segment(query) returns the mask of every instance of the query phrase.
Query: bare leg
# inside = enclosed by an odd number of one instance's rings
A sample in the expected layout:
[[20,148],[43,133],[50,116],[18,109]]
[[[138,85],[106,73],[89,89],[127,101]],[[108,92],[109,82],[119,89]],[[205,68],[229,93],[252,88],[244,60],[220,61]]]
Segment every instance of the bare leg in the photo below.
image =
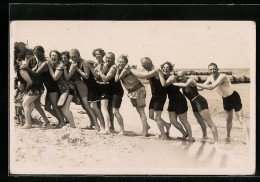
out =
[[230,143],[231,142],[230,137],[230,135],[232,127],[233,112],[233,110],[227,111],[225,110],[226,115],[226,119],[227,123],[226,122],[227,135],[225,141],[226,143]]
[[194,115],[202,130],[203,135],[202,140],[205,141],[209,138],[207,136],[206,125],[203,118],[202,117],[199,112],[193,112]]
[[95,125],[95,129],[98,130],[100,129],[100,127],[97,121],[97,117],[96,116],[92,110],[88,102],[88,101],[87,97],[83,97],[85,98],[82,98],[82,105],[84,105],[84,107],[82,106],[86,111],[86,112],[90,112],[89,113],[90,120],[94,121]]
[[[91,128],[96,125],[95,124],[95,123],[93,119],[92,118],[90,111],[86,108],[84,103],[83,102],[81,98],[81,105],[84,110],[85,110],[90,120],[90,126],[86,126],[88,127]],[[95,115],[96,120],[97,118],[97,116]],[[89,106],[89,103],[88,104]]]
[[182,133],[183,137],[183,139],[185,139],[187,135],[187,133],[184,129],[182,125],[177,121],[177,116],[176,112],[168,112],[169,114],[169,116],[171,124],[172,124]]
[[110,129],[113,130],[114,130],[114,117],[112,104],[112,100],[110,98],[109,100],[108,107],[108,111],[110,118]]
[[218,135],[217,128],[213,121],[212,120],[208,109],[203,109],[205,110],[200,111],[200,114],[201,116],[207,124],[211,129],[212,133],[214,137],[214,141],[217,142],[218,142]]
[[48,95],[52,106],[54,111],[55,111],[55,112],[57,116],[57,118],[59,122],[59,124],[61,127],[65,125],[64,119],[62,114],[58,107],[57,108],[57,103],[59,94],[56,92],[51,92],[53,93],[49,93]]
[[40,97],[38,97],[34,102],[35,109],[37,110],[43,119],[44,121],[44,125],[48,125],[50,122],[45,114],[45,113],[41,106]]
[[107,132],[111,131],[109,130],[110,124],[110,116],[108,110],[108,104],[109,100],[108,99],[105,99],[101,100],[101,112],[103,113],[105,124],[105,132],[109,133]]
[[73,95],[69,95],[67,98],[65,103],[64,106],[62,106],[61,110],[63,114],[69,122],[71,127],[74,128],[76,128],[74,121],[73,115],[71,111],[69,110],[70,104],[73,98]]
[[98,119],[99,119],[101,127],[101,130],[104,130],[105,128],[105,124],[103,116],[100,110],[97,105],[97,102],[91,102],[90,104],[91,108]]
[[51,114],[58,119],[58,115],[57,114],[51,107],[51,103],[49,95],[49,93],[47,93],[45,99],[45,110]]
[[191,126],[190,125],[187,119],[187,112],[184,113],[179,115],[178,115],[180,120],[183,125],[189,136],[188,142],[189,140],[189,142],[193,142],[195,141],[193,137],[192,136]]
[[163,139],[167,139],[167,136],[165,132],[164,131],[164,127],[163,122],[161,118],[162,111],[155,111],[155,120],[159,129],[161,134],[161,138]]
[[243,110],[241,109],[240,111],[236,112],[237,117],[239,121],[242,126],[243,132],[245,139],[243,142],[243,143],[248,144],[249,142],[249,131],[248,133],[249,128],[246,122],[244,121]]
[[120,127],[120,134],[124,134],[124,126],[123,119],[119,111],[119,108],[113,108],[113,113],[115,117],[116,117]]
[[148,135],[148,131],[150,128],[150,127],[147,122],[147,118],[144,110],[144,107],[140,108],[136,108],[137,111],[141,119],[142,125],[143,127],[141,135],[146,136]]
[[154,109],[149,109],[149,118],[153,120],[155,120],[154,117]]
[[36,96],[31,96],[25,95],[23,99],[24,99],[22,104],[24,109],[25,117],[25,126],[24,124],[23,128],[27,129],[31,128],[32,124],[31,118],[31,114],[32,110],[31,109],[31,105],[39,96],[40,95]]

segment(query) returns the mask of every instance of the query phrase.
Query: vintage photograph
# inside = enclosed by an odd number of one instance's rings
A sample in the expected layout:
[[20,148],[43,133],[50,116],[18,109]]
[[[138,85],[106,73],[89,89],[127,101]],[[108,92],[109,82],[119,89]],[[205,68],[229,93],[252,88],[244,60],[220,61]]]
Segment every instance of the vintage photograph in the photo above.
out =
[[256,104],[255,74],[256,66],[256,23],[251,21],[80,21],[29,20],[31,21],[10,21],[9,97],[9,175],[54,175],[58,174],[65,175],[254,175],[256,162]]

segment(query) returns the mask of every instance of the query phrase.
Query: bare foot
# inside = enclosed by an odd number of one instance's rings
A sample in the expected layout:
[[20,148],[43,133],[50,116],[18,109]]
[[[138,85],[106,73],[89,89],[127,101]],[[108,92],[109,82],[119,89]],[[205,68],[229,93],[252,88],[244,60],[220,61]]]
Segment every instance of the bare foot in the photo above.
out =
[[201,138],[201,142],[207,142],[209,138],[206,136],[205,136]]
[[140,135],[146,137],[148,136],[148,132],[143,131]]
[[25,124],[23,127],[20,128],[25,129],[31,129],[33,127],[30,125]]
[[60,129],[61,128],[64,126],[66,126],[66,123],[65,122],[61,122],[59,125]]
[[167,140],[168,139],[166,135],[165,134],[163,135],[159,135],[158,139],[163,140]]
[[187,133],[182,136],[184,137],[178,137],[176,138],[182,140],[186,140],[186,139],[189,135]]
[[206,141],[210,144],[215,144],[217,142],[213,140],[211,140]]
[[189,137],[188,141],[191,142],[195,142],[195,139],[193,137]]
[[231,143],[231,138],[227,136],[225,139],[225,143],[227,144]]
[[168,138],[169,138],[169,136],[171,124],[170,123],[165,126],[166,128],[166,133],[165,133]]
[[109,133],[108,132],[104,130],[101,130],[97,133],[105,135]]
[[124,135],[125,134],[124,130],[122,130],[117,134],[120,135]]

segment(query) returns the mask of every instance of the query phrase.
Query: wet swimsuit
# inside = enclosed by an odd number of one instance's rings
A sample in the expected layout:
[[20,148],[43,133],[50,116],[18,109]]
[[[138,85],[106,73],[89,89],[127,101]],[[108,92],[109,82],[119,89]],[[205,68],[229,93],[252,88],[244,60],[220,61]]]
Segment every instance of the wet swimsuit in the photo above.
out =
[[199,112],[205,109],[208,109],[208,104],[206,100],[203,96],[199,95],[198,91],[196,86],[193,87],[189,86],[184,88],[183,89],[183,94],[189,99],[192,106],[193,112]]
[[[188,111],[188,109],[187,102],[185,96],[179,91],[180,87],[176,86],[171,84],[172,85],[170,85],[166,87],[166,91],[168,95],[169,102],[168,107],[168,112],[176,112],[178,114],[182,114]],[[165,74],[164,77],[166,81],[168,78]]]
[[166,99],[166,89],[163,87],[162,86],[160,80],[155,78],[155,76],[150,78],[149,79],[151,88],[152,96],[152,97],[149,104],[149,109],[154,109],[156,111],[163,111],[163,109]]

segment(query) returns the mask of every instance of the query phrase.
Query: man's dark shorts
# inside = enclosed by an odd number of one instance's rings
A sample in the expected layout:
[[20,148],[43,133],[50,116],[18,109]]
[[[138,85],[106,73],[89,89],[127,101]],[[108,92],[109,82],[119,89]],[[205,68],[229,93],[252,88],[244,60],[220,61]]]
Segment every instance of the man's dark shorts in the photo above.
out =
[[153,95],[150,101],[149,108],[150,109],[154,109],[154,111],[163,111],[163,109],[166,99],[166,94],[162,94],[164,95]]
[[188,111],[188,108],[186,99],[184,95],[180,93],[181,94],[177,94],[173,96],[175,97],[172,97],[169,99],[168,112],[176,112],[178,114],[182,114]]
[[233,109],[237,112],[241,110],[242,109],[242,105],[240,95],[235,91],[234,90],[233,94],[227,97],[223,98],[223,104],[224,110],[229,111]]

